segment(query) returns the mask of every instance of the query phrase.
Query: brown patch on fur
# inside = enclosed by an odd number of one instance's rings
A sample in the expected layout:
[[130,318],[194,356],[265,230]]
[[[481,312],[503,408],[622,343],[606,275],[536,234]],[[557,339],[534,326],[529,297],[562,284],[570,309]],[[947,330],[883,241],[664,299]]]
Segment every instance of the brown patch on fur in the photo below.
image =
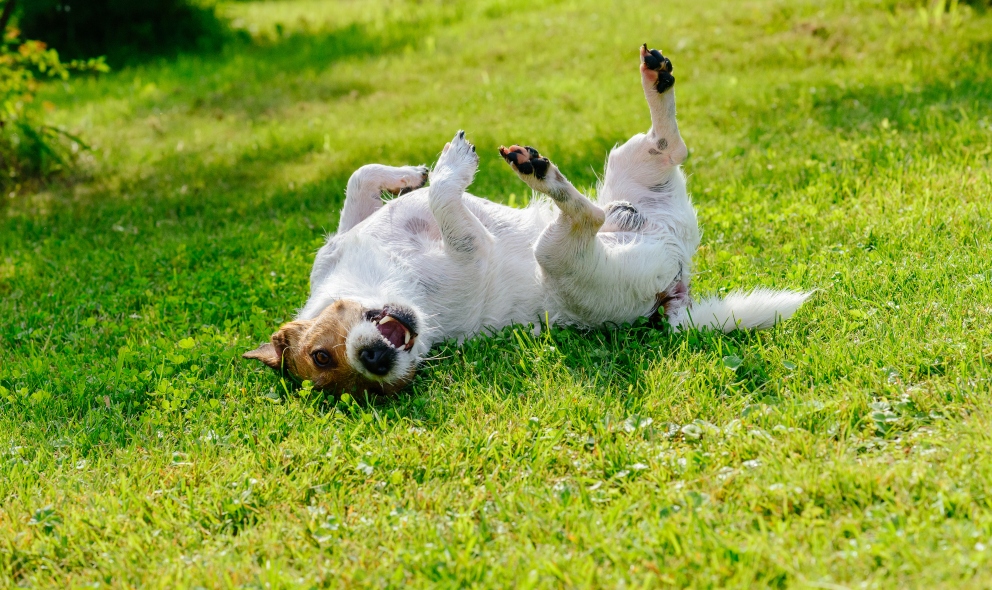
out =
[[258,360],[270,367],[278,369],[281,364],[281,355],[272,343],[265,343],[254,350],[245,352],[242,356],[248,359]]
[[[347,354],[347,338],[350,330],[362,321],[365,310],[356,302],[348,300],[338,300],[323,310],[319,316],[311,320],[295,321],[283,325],[271,338],[271,342],[243,354],[244,358],[259,360],[275,370],[285,370],[298,379],[311,381],[315,388],[337,392],[351,391],[355,392],[390,393],[397,391],[409,383],[413,376],[391,385],[371,380],[355,370],[349,362]],[[312,355],[321,350],[330,355],[330,361],[323,367],[317,365]]]
[[659,310],[663,310],[666,314],[669,310],[669,305],[675,297],[668,295],[667,291],[662,291],[656,295],[656,301],[655,306],[656,314]]
[[669,310],[669,306],[676,297],[670,296],[665,290],[656,295],[654,310],[649,317],[649,322],[652,327],[660,328],[666,321],[667,314]]

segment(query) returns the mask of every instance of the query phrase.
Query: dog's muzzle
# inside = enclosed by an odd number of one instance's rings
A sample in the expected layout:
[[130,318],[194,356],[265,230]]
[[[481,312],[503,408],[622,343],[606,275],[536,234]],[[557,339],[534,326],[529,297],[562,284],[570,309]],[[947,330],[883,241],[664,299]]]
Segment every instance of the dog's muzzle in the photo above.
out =
[[370,373],[381,377],[386,375],[393,369],[397,355],[396,349],[386,343],[378,342],[359,351],[359,359],[366,370]]
[[[383,338],[393,349],[407,351],[414,346],[417,335],[417,323],[414,315],[411,311],[398,306],[386,306],[382,309],[377,311],[370,311],[366,313],[366,319],[373,323]],[[365,350],[361,350],[360,355],[365,365]],[[386,374],[376,372],[369,369],[374,374]],[[382,344],[378,342],[373,348]]]

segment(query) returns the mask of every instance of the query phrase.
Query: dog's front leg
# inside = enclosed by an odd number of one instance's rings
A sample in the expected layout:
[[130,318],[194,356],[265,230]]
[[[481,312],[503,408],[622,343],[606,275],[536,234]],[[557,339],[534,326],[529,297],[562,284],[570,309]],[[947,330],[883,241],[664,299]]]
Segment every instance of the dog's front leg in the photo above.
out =
[[596,235],[605,222],[605,212],[574,187],[552,162],[541,156],[537,150],[529,146],[500,147],[500,153],[520,178],[534,190],[549,196],[561,211],[561,215],[546,228],[535,245],[535,257],[547,276],[552,279],[559,294],[568,297],[570,292],[593,291],[587,281],[596,279],[596,269],[601,266],[605,258],[605,252]]
[[337,233],[344,233],[372,214],[383,205],[382,196],[384,192],[398,195],[422,187],[428,178],[428,169],[424,166],[410,166],[396,167],[377,164],[364,165],[354,172],[348,181],[345,200]]
[[537,150],[529,146],[520,146],[514,145],[508,148],[500,146],[499,152],[519,177],[534,190],[550,197],[562,212],[558,223],[568,227],[570,232],[584,239],[592,238],[604,223],[605,213],[601,208],[594,204],[571,184],[553,163],[541,156]]
[[[651,307],[659,290],[654,283],[663,282],[666,286],[679,271],[680,261],[686,258],[677,240],[669,235],[656,235],[621,247],[614,241],[605,241],[599,231],[604,223],[606,213],[573,187],[556,167],[531,147],[512,146],[508,148],[500,148],[500,152],[522,180],[535,190],[551,197],[562,212],[560,216],[546,227],[538,239],[534,249],[535,257],[552,292],[560,301],[571,320],[587,326],[597,326],[607,322],[627,321],[652,312]],[[635,212],[627,215],[631,224],[645,223]]]
[[459,131],[450,143],[446,145],[438,161],[430,175],[429,204],[432,213],[438,224],[446,250],[452,257],[460,259],[475,259],[490,249],[494,238],[480,221],[466,206],[463,200],[463,195],[477,171],[479,159],[474,146],[466,140],[464,131]]

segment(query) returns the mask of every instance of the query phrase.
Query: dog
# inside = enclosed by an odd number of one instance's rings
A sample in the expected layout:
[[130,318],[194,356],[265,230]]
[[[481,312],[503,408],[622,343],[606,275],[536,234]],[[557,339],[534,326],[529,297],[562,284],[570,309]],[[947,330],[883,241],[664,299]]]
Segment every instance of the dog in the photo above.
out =
[[[537,194],[526,209],[512,208],[467,194],[480,158],[462,130],[445,146],[432,170],[422,166],[395,167],[373,164],[360,167],[349,179],[338,230],[317,253],[310,278],[311,294],[296,319],[281,326],[268,343],[242,355],[312,383],[315,389],[392,394],[411,382],[418,366],[435,343],[450,339],[460,340],[512,324],[557,324],[590,329],[630,322],[645,316],[664,320],[676,330],[692,327],[725,330],[766,328],[792,315],[811,293],[764,289],[695,301],[690,297],[691,261],[700,241],[698,223],[680,166],[689,153],[677,127],[672,61],[646,45],[640,47],[640,76],[651,119],[651,128],[610,151],[595,203],[576,189],[553,163],[532,147],[514,145],[498,149],[512,171]],[[397,196],[384,203],[385,192]]]

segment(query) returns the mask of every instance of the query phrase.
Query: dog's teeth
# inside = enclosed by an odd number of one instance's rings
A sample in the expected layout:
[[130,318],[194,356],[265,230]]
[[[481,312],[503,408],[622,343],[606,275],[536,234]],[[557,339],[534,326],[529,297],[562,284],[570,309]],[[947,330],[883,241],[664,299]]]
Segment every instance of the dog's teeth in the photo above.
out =
[[392,321],[396,321],[393,317],[386,315],[388,316],[386,316],[379,320],[378,324],[381,325]]
[[404,344],[409,344],[409,343],[411,339],[411,335],[409,331],[406,331],[405,333]]

